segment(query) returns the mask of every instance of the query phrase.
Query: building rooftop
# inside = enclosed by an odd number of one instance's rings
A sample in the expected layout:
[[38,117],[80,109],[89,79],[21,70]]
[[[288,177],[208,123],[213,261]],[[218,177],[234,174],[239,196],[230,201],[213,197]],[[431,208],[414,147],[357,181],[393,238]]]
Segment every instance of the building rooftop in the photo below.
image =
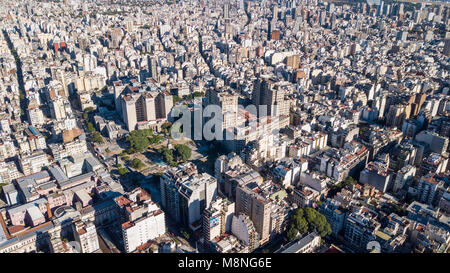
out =
[[301,238],[298,239],[281,248],[280,250],[276,251],[276,253],[297,253],[302,249],[313,241],[319,235],[314,231]]

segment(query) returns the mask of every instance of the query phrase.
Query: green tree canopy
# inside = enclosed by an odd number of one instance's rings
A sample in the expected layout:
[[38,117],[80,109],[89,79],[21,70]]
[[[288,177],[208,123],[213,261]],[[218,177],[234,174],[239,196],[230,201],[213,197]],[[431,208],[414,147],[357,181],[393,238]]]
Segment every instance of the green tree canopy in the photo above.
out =
[[161,154],[165,162],[172,166],[175,166],[176,164],[175,160],[174,162],[173,151],[165,147],[162,148],[157,151]]
[[191,157],[192,151],[187,145],[182,144],[178,144],[176,145],[175,146],[175,150],[177,158],[181,159],[183,162],[188,160]]
[[146,129],[142,130],[138,130],[132,131],[128,137],[126,139],[130,145],[133,151],[137,152],[141,152],[147,149],[147,148],[150,144],[149,138],[147,137],[152,135],[152,130],[150,129]]
[[136,169],[140,169],[144,167],[145,165],[140,159],[136,158],[135,158],[131,161],[130,166]]
[[120,175],[124,175],[129,172],[127,168],[119,168],[118,171]]
[[298,231],[302,234],[306,233],[308,230],[308,223],[304,217],[299,217],[295,219],[295,225]]
[[344,186],[356,185],[359,182],[353,178],[354,177],[348,176],[344,182]]
[[103,143],[103,138],[99,132],[95,131],[93,134],[93,141],[97,143]]
[[94,109],[93,107],[87,107],[84,111],[86,113],[88,113],[95,110]]
[[161,143],[164,139],[162,136],[158,135],[153,135],[153,136],[149,138],[149,143],[152,145]]
[[322,238],[332,233],[331,227],[327,221],[325,216],[320,213],[316,210],[308,207],[304,209],[300,208],[294,211],[291,217],[291,222],[290,227],[286,235],[286,240],[291,241],[295,239],[298,232],[304,234],[316,230]]
[[182,99],[179,97],[180,96],[174,95],[173,98],[173,104],[175,104]]
[[287,235],[287,239],[288,241],[292,241],[296,239],[298,232],[299,231],[295,228],[294,224],[293,226],[292,224],[288,230]]
[[305,217],[310,226],[310,232],[314,229],[319,233],[321,237],[324,237],[332,233],[331,229],[331,225],[327,222],[326,217],[313,208],[306,208],[305,211]]
[[172,126],[172,123],[170,122],[164,122],[166,123],[162,124],[161,129],[164,134],[165,134],[169,133]]
[[87,129],[89,133],[94,133],[96,130],[94,126],[91,122],[87,122]]
[[296,210],[295,209],[294,216],[296,218],[305,216],[304,215],[304,210],[300,208]]

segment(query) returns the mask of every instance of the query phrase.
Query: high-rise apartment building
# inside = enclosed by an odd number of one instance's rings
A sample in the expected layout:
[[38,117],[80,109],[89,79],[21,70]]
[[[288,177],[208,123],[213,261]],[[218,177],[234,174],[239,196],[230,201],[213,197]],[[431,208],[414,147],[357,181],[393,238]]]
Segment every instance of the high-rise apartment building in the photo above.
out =
[[156,58],[156,57],[153,56],[148,58],[149,69],[152,79],[153,79],[158,82],[159,82],[159,75],[158,66],[158,62]]
[[368,184],[375,187],[378,190],[384,193],[391,189],[393,185],[392,185],[394,175],[392,170],[388,166],[386,163],[378,161],[372,161],[367,164],[365,168],[360,174],[360,183],[364,184]]
[[232,232],[240,241],[244,242],[244,244],[248,246],[248,251],[251,252],[255,249],[259,247],[260,243],[260,239],[259,234],[256,229],[253,222],[248,215],[239,213],[233,216],[232,225]]
[[442,181],[438,181],[432,176],[423,176],[419,181],[417,188],[418,200],[423,203],[430,205],[438,205],[441,198],[446,190]]
[[359,251],[366,251],[368,242],[376,240],[374,234],[381,226],[377,220],[378,214],[375,212],[365,207],[362,207],[357,211],[350,213],[346,219],[344,233],[344,237],[353,247]]
[[38,108],[40,107],[29,107],[27,111],[27,113],[28,119],[33,126],[39,126],[43,124],[44,124],[45,120],[44,121],[44,116],[41,109]]
[[[259,116],[263,116],[267,115],[272,116],[288,116],[289,114],[290,102],[285,99],[286,92],[282,88],[281,86],[271,79],[266,77],[263,77],[254,81],[254,87],[252,95],[252,102],[257,108]],[[263,105],[267,106],[267,112],[260,111],[259,106]]]
[[162,235],[166,232],[165,215],[163,211],[159,208],[157,204],[152,201],[149,194],[143,189],[137,188],[126,195],[115,198],[115,202],[119,210],[119,217],[121,225],[124,248],[124,250],[128,253],[135,251],[141,245]]
[[387,126],[391,126],[398,127],[402,125],[404,120],[409,118],[411,110],[411,105],[407,104],[400,104],[396,105],[392,105],[389,109],[386,119]]
[[49,103],[50,111],[51,109],[52,118],[54,118],[57,120],[61,120],[66,118],[67,114],[65,110],[65,104],[69,103],[67,101],[67,100],[62,97],[58,97],[54,99]]
[[337,235],[342,231],[344,227],[344,223],[346,215],[346,211],[342,208],[341,209],[341,204],[339,201],[332,199],[327,199],[321,204],[319,208],[319,212],[323,214],[326,218],[331,227],[333,235]]
[[99,243],[96,228],[93,222],[90,221],[86,222],[80,220],[73,222],[73,231],[75,240],[79,243],[81,253],[93,253],[99,250]]
[[416,135],[415,140],[420,141],[418,142],[423,142],[429,145],[429,149],[433,152],[435,153],[442,154],[447,151],[448,145],[449,145],[449,141],[448,137],[442,136],[432,131],[423,131]]
[[195,230],[201,227],[201,220],[205,209],[209,207],[211,203],[217,198],[217,180],[213,177],[206,173],[199,174],[196,167],[193,163],[187,163],[173,168],[169,170],[161,176],[160,180],[161,194],[161,203],[166,212],[174,218],[178,222]]
[[230,5],[228,1],[225,3],[224,4],[224,12],[223,10],[224,14],[224,18],[226,19],[229,18],[229,9]]
[[229,128],[236,128],[238,121],[238,95],[230,90],[226,90],[224,89],[220,90],[216,89],[209,89],[206,93],[207,102],[206,105],[215,105],[221,107],[223,117],[222,130],[226,130]]
[[166,120],[169,116],[169,114],[173,106],[173,97],[167,92],[136,92],[122,95],[120,99],[121,100],[121,104],[120,108],[122,112],[122,117],[129,131],[134,131],[139,122],[152,122],[161,119]]
[[393,191],[396,192],[402,189],[403,189],[407,182],[407,181],[412,180],[416,173],[416,167],[410,165],[406,165],[400,169],[397,173],[394,182],[393,187]]
[[165,92],[161,92],[155,97],[156,118],[161,119],[167,119],[169,118],[169,114],[173,106],[173,97],[168,92],[164,91]]
[[219,236],[223,235],[225,233],[231,233],[232,218],[234,214],[235,207],[235,203],[225,198],[218,198],[212,202],[208,208],[204,210],[203,217],[203,235],[205,246],[208,247],[210,242]]
[[265,243],[269,240],[270,234],[270,226],[271,204],[271,200],[260,194],[257,192],[261,192],[257,183],[255,182],[250,182],[242,185],[239,185],[236,189],[236,213],[242,213],[248,215],[253,222],[256,229],[260,236],[261,244]]
[[198,174],[191,177],[179,185],[180,206],[181,222],[195,230],[201,226],[201,219],[205,209],[210,206],[211,202],[217,198],[217,180],[206,172],[201,174]]

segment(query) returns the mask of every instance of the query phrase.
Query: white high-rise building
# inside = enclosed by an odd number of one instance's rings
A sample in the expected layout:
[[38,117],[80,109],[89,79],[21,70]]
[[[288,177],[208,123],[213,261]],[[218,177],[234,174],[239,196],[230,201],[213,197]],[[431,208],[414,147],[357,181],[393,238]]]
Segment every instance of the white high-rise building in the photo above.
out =
[[405,185],[407,181],[413,178],[416,173],[416,169],[415,167],[410,165],[407,165],[397,172],[396,177],[394,182],[393,191],[396,192],[402,189]]
[[155,211],[149,211],[149,214],[145,217],[143,217],[135,221],[127,222],[122,225],[122,231],[125,248],[126,252],[133,252],[139,246],[164,234],[166,229],[165,222],[164,213],[159,209]]
[[93,222],[83,222],[79,220],[79,221],[74,222],[73,231],[75,240],[80,244],[80,249],[81,253],[91,253],[96,252],[99,248],[99,243],[96,228]]
[[65,104],[65,100],[63,97],[59,97],[57,98],[52,100],[50,104],[49,104],[51,111],[53,119],[54,118],[58,120],[61,120],[66,118]]
[[203,216],[203,237],[206,243],[211,241],[215,238],[219,236],[224,234],[225,232],[230,233],[231,231],[231,225],[235,207],[235,203],[230,201],[225,198],[216,198],[218,199],[212,202],[209,208],[205,209]]
[[176,221],[188,226],[193,230],[201,227],[201,221],[204,212],[217,197],[217,179],[206,173],[199,174],[197,168],[191,161],[168,170],[162,175],[160,180],[161,194],[161,203],[166,212],[170,214]]
[[144,189],[138,188],[124,196],[117,197],[115,200],[120,212],[120,220],[122,223],[122,231],[124,250],[128,253],[135,251],[140,246],[162,235],[166,232],[165,215],[163,211],[150,198],[150,196]]
[[36,107],[37,108],[31,108],[27,110],[28,118],[30,122],[33,126],[39,126],[43,124],[44,124],[45,120],[43,115],[42,110]]

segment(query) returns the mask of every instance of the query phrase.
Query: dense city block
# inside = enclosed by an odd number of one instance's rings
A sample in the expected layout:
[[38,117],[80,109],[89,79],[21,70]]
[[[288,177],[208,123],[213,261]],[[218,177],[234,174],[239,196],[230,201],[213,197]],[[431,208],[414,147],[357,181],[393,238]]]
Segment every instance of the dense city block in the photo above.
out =
[[[450,1],[338,0],[2,0],[0,13],[0,253],[397,253],[450,253],[450,166],[449,161],[450,113]],[[222,261],[226,267],[255,267],[272,263],[264,257],[252,258],[232,258]]]

